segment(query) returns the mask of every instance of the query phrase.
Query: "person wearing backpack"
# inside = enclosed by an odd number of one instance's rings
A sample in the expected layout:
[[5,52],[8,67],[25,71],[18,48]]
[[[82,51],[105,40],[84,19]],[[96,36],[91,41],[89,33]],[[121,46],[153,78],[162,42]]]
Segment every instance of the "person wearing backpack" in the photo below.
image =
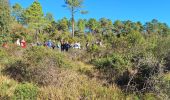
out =
[[47,43],[47,47],[51,48],[52,46],[52,41],[50,39]]
[[64,49],[67,53],[69,49],[71,47],[69,43],[68,44],[68,40],[64,45]]
[[65,44],[62,40],[60,44],[61,44],[61,51],[64,51],[65,49]]

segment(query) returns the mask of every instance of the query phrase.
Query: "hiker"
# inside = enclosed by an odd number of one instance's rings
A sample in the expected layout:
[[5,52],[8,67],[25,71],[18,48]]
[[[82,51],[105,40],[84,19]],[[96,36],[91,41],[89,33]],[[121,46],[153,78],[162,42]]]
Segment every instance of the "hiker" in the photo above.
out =
[[68,44],[68,40],[65,44],[64,42],[64,50],[68,52],[69,48],[71,47],[69,43]]
[[26,48],[26,42],[23,38],[21,41],[21,46],[22,48]]
[[54,41],[52,44],[52,49],[56,49],[54,48],[56,47]]
[[43,46],[46,47],[47,47],[47,45],[46,41],[44,41]]
[[63,41],[61,41],[61,51],[64,51],[65,47],[65,45]]
[[59,50],[61,47],[61,43],[59,41],[56,46]]
[[47,47],[51,48],[52,46],[52,41],[50,39],[47,43]]
[[38,41],[36,44],[37,46],[41,46],[42,44]]
[[99,40],[98,45],[102,47],[103,45],[101,40]]
[[3,48],[8,48],[7,42],[4,42],[2,45]]
[[90,45],[88,41],[86,41],[86,45],[84,46],[86,46],[86,50],[88,50]]
[[21,46],[20,39],[18,38],[16,42],[16,44],[17,46]]
[[38,45],[34,43],[31,43],[30,46],[33,47]]
[[80,44],[80,42],[76,42],[74,45],[74,48],[77,49],[81,49]]

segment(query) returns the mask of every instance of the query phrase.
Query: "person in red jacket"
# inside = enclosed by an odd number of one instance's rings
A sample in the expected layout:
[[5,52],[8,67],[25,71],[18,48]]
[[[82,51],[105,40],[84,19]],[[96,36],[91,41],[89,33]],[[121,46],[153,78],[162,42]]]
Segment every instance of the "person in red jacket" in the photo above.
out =
[[23,38],[21,41],[21,46],[22,48],[26,48],[26,42]]
[[2,44],[3,49],[4,48],[8,48],[7,42],[6,42]]

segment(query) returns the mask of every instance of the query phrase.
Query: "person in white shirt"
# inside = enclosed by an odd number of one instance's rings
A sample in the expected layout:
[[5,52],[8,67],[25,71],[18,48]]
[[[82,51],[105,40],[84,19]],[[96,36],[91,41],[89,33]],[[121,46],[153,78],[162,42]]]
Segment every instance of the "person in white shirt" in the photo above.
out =
[[18,38],[16,42],[16,44],[17,46],[21,46],[20,39]]
[[81,47],[80,42],[76,42],[74,45],[74,48],[77,49],[81,49]]

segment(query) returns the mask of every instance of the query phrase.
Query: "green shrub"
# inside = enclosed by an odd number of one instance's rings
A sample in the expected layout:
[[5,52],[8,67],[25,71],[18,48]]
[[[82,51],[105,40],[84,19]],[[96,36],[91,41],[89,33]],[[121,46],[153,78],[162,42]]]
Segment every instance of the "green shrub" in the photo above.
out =
[[142,100],[136,95],[131,94],[131,95],[126,96],[126,100]]
[[112,56],[97,59],[93,61],[93,64],[97,66],[95,67],[100,70],[103,70],[107,72],[107,70],[114,70],[117,72],[115,73],[120,73],[124,72],[127,68],[128,63],[121,55],[117,54],[113,53],[115,54],[110,55]]
[[143,100],[163,100],[159,98],[154,94],[154,93],[146,93],[144,96]]
[[140,32],[136,31],[132,31],[131,33],[127,35],[127,40],[128,38],[129,43],[134,45],[139,44],[144,42],[144,38]]
[[9,57],[9,55],[5,49],[0,49],[0,64],[5,64],[9,62],[10,55]]
[[23,83],[25,84],[19,84],[16,88],[14,92],[13,99],[16,100],[36,100],[37,99],[38,91],[38,87],[35,86],[35,85],[27,83]]

